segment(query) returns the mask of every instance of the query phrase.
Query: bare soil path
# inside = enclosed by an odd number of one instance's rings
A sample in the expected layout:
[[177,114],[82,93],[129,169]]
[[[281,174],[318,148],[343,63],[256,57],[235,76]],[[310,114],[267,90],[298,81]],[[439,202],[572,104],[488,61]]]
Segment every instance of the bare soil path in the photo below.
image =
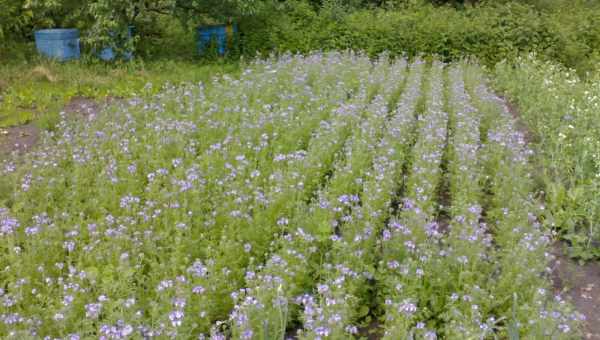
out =
[[565,255],[564,250],[565,245],[561,242],[558,242],[554,245],[553,252],[555,259],[552,263],[553,274],[552,277],[553,285],[556,292],[567,296],[576,309],[586,317],[584,324],[584,339],[600,339],[600,264],[594,261],[581,265],[576,262]]

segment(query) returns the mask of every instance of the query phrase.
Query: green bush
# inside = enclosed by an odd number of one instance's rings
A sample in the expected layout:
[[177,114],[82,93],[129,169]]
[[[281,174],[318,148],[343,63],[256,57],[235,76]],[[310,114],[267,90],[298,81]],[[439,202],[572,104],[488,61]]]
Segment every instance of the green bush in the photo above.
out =
[[405,6],[395,6],[391,9],[378,8],[352,10],[344,7],[346,12],[341,12],[340,8],[324,7],[320,10],[306,1],[293,0],[288,1],[244,22],[244,47],[247,54],[288,51],[305,53],[312,50],[354,49],[363,50],[373,56],[387,50],[393,55],[437,54],[446,61],[472,56],[491,66],[504,59],[512,59],[524,53],[535,52],[543,58],[556,60],[582,71],[590,70],[599,58],[600,42],[600,10],[578,3],[569,5],[557,5],[550,10],[522,2],[484,3],[480,5],[460,8],[449,6],[436,6],[420,2],[414,5],[403,2]]
[[600,18],[600,8],[581,5],[563,5],[558,8],[558,10],[548,13],[545,24],[557,42],[548,50],[548,56],[552,59],[556,60],[569,67],[575,68],[581,72],[593,70],[600,61]]

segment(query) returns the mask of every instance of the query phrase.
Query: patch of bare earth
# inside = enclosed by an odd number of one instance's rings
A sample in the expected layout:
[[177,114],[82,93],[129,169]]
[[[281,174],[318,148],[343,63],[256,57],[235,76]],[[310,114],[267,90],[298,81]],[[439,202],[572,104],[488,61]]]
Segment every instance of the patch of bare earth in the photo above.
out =
[[8,154],[14,152],[21,153],[25,153],[31,149],[38,141],[40,136],[40,130],[32,124],[27,124],[25,125],[2,129],[0,129],[0,154]]
[[558,241],[553,248],[553,255],[556,257],[552,264],[553,273],[552,278],[555,291],[563,294],[569,298],[578,311],[586,317],[584,324],[584,339],[600,339],[600,265],[596,262],[590,262],[583,265],[580,265],[564,254],[564,244]]
[[90,119],[94,119],[102,109],[104,103],[100,103],[91,98],[78,96],[72,98],[64,107],[63,111],[68,114],[80,116],[84,118]]
[[382,325],[377,319],[373,319],[369,324],[359,329],[359,336],[361,339],[370,340],[377,340],[382,339],[383,335],[382,329]]
[[500,96],[506,106],[508,110],[516,121],[516,125],[519,131],[523,133],[524,140],[528,144],[533,143],[535,140],[534,136],[528,128],[521,118],[519,111],[516,105],[511,102],[507,97]]
[[[29,151],[39,142],[41,130],[30,122],[29,124],[6,128],[0,128],[0,155],[16,152],[21,154]],[[91,98],[77,96],[71,99],[65,106],[63,110],[68,116],[74,119],[80,119],[93,120],[101,112],[102,108],[114,100],[108,100],[105,102],[98,102]]]

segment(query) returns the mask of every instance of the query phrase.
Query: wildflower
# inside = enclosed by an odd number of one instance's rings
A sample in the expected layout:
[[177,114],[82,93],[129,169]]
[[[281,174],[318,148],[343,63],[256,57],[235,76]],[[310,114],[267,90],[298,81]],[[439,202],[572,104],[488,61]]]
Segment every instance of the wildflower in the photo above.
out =
[[411,316],[413,314],[417,311],[417,306],[409,300],[407,299],[398,305],[398,312],[407,316]]
[[354,334],[352,335],[358,334],[358,328],[356,326],[352,325],[349,325],[345,327],[345,331],[350,334]]
[[315,334],[321,337],[327,337],[329,336],[331,331],[330,330],[329,328],[322,326],[315,328]]
[[[13,234],[16,229],[20,226],[19,222],[15,219],[5,216],[0,215],[0,236],[3,236]],[[2,212],[0,209],[0,214]]]
[[436,340],[437,338],[437,334],[433,331],[426,331],[423,337],[424,337],[425,340]]
[[254,332],[250,329],[247,329],[243,331],[241,338],[247,340],[248,340],[252,339],[253,333]]
[[85,307],[86,313],[86,317],[90,319],[97,319],[101,311],[102,305],[103,304],[97,303],[92,303],[90,304],[86,304]]
[[198,278],[205,277],[208,273],[208,268],[202,264],[201,260],[196,260],[193,264],[192,266],[187,269],[187,272],[191,274],[195,277],[200,277]]
[[183,311],[179,310],[176,310],[169,313],[169,320],[170,320],[173,327],[178,327],[182,325],[183,321],[184,315]]

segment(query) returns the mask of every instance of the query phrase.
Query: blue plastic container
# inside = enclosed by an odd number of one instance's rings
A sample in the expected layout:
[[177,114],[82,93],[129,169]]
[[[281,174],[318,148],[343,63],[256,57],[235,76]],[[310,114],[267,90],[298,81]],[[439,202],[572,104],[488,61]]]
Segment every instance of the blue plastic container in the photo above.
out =
[[217,53],[222,56],[226,53],[232,44],[237,33],[237,25],[233,24],[234,25],[216,25],[199,27],[197,30],[198,35],[197,46],[199,54],[203,55],[207,52],[208,48],[213,41],[216,43]]
[[34,32],[37,51],[42,55],[62,61],[65,61],[80,58],[80,39],[79,30],[75,29],[43,29]]
[[[102,49],[98,55],[102,60],[107,61],[111,61],[113,60],[118,56],[112,47],[104,47],[106,48]],[[123,53],[122,58],[125,60],[129,60],[133,57],[133,53],[131,51],[127,51]],[[132,38],[134,30],[134,26],[129,26],[128,29],[127,36],[127,40],[130,40]]]

